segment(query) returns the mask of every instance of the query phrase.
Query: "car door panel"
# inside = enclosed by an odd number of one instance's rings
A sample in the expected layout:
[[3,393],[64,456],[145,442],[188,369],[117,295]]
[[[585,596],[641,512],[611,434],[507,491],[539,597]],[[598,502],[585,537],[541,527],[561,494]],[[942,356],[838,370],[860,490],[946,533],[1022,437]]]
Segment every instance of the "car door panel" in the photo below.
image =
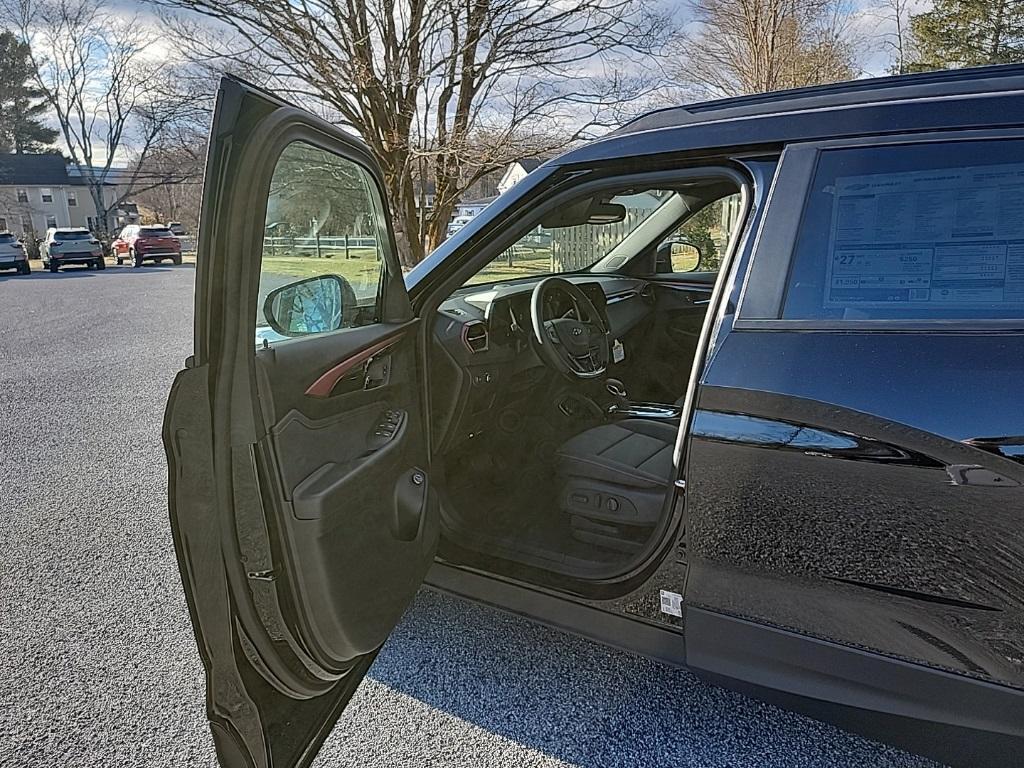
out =
[[[219,760],[225,768],[307,766],[421,583],[433,557],[438,535],[437,510],[428,478],[420,326],[413,320],[387,219],[379,172],[364,146],[327,124],[233,78],[224,78],[218,95],[204,193],[196,285],[196,352],[176,378],[165,415],[164,440],[168,460],[171,521],[182,579],[207,677],[207,708]],[[266,212],[279,157],[297,142],[331,166],[359,176],[359,184],[343,188],[370,201],[372,210],[362,219],[380,223],[377,251],[381,266],[377,296],[364,295],[352,326],[288,339],[261,331],[262,344],[254,345]],[[316,269],[330,273],[346,265],[322,261]]]
[[[418,386],[414,378],[417,371],[414,324],[399,326],[400,338],[391,324],[377,324],[312,339],[286,343],[257,353],[267,412],[275,414],[267,435],[273,454],[281,458],[276,467],[286,513],[282,533],[293,558],[301,558],[304,566],[297,569],[296,593],[308,607],[309,629],[319,659],[335,665],[372,650],[400,616],[422,577],[424,554],[436,546],[437,524],[425,530],[430,510]],[[323,397],[307,394],[310,371],[318,375],[326,360],[342,359],[330,369],[342,366],[381,345],[381,336],[387,345],[388,382],[366,388],[369,357],[350,369],[360,386]],[[394,558],[394,566],[383,571],[349,574],[350,564],[364,552],[375,552],[382,558]],[[382,594],[376,602],[364,599],[368,591]],[[339,349],[338,340],[355,342]]]

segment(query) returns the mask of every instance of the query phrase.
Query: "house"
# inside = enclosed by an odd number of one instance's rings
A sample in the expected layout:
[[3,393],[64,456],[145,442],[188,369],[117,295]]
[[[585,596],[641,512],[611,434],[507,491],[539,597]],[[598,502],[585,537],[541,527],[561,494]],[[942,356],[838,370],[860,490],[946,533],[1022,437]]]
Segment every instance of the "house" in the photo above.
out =
[[492,202],[496,199],[496,196],[489,196],[471,200],[461,201],[456,207],[454,217],[463,217],[470,218],[478,214]]
[[[0,159],[0,229],[33,236],[40,236],[51,227],[85,227],[95,231],[99,229],[95,206],[87,183],[76,169],[70,171],[64,158],[58,154],[1,154]],[[124,204],[112,217],[110,227],[115,230],[119,224],[132,223],[138,219],[138,212],[128,210],[131,204]],[[104,196],[110,205],[118,196],[117,187],[112,183],[104,186]]]
[[497,186],[498,193],[502,194],[512,187],[521,180],[528,174],[546,162],[547,158],[521,158],[510,163],[507,167],[502,177]]

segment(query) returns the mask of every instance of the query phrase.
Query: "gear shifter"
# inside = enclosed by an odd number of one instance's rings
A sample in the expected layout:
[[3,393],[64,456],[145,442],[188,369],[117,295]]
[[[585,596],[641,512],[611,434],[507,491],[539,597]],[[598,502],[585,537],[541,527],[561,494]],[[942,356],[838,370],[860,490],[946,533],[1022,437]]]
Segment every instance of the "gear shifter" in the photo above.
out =
[[608,378],[605,383],[606,391],[613,397],[613,402],[609,410],[616,411],[628,410],[631,404],[624,385],[620,380],[613,378]]

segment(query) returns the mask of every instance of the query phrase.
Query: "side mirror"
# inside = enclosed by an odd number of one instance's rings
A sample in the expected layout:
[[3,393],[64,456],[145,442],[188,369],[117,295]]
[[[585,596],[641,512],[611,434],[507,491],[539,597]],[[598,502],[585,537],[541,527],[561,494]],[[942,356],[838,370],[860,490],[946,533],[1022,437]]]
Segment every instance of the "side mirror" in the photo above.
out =
[[675,239],[664,241],[658,246],[655,259],[655,274],[692,272],[698,269],[703,259],[703,253],[699,247],[688,241]]
[[345,278],[332,274],[317,276],[283,286],[272,291],[266,297],[263,308],[264,317],[273,330],[285,336],[301,336],[332,331],[342,328],[355,312],[355,295],[351,286]]

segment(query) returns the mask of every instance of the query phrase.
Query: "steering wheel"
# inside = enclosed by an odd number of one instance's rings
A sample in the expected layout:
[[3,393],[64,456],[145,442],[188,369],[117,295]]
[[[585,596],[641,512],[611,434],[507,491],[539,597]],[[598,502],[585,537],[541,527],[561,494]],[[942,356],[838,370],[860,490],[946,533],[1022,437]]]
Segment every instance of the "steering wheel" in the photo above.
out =
[[[534,288],[531,299],[531,320],[535,347],[544,362],[570,379],[591,379],[603,376],[607,370],[610,354],[609,330],[605,319],[581,289],[563,278],[549,277],[539,282]],[[553,317],[552,298],[561,293],[573,307],[575,317]]]

